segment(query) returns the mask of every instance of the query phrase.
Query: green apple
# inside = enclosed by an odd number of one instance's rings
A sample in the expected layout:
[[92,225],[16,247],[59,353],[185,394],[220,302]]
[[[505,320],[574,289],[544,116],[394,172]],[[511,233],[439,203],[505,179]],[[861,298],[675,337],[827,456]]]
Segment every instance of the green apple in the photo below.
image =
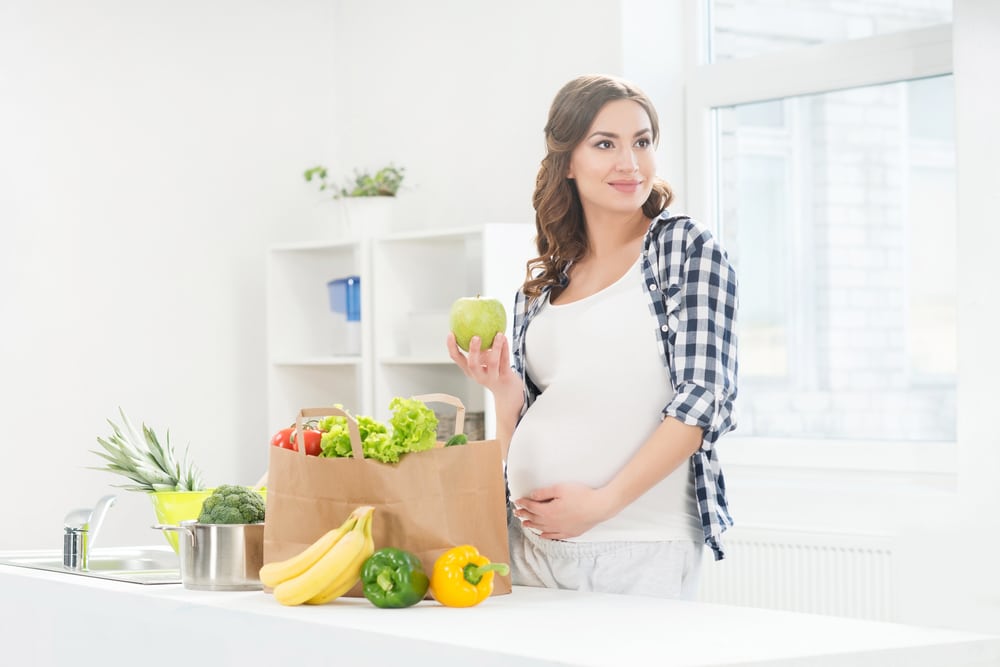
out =
[[477,297],[463,297],[456,300],[452,305],[450,312],[450,329],[454,334],[458,345],[463,351],[468,351],[470,341],[473,336],[479,336],[481,340],[481,349],[485,350],[490,348],[497,333],[503,333],[506,328],[506,313],[503,305],[498,299]]

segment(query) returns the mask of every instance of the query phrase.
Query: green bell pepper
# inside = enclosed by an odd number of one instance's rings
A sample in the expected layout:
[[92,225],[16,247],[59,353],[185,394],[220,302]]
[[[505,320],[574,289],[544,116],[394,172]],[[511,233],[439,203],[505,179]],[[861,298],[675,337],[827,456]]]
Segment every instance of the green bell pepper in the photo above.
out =
[[387,547],[376,550],[362,565],[361,576],[364,596],[378,608],[402,608],[412,606],[424,598],[429,586],[429,579],[423,568],[421,561],[415,554],[399,549]]

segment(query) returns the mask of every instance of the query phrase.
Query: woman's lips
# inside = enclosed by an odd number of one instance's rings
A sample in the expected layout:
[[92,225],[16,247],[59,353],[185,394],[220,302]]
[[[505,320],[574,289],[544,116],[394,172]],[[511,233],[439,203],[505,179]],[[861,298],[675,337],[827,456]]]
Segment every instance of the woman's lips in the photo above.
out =
[[615,181],[608,184],[618,191],[624,193],[635,193],[642,185],[642,181]]

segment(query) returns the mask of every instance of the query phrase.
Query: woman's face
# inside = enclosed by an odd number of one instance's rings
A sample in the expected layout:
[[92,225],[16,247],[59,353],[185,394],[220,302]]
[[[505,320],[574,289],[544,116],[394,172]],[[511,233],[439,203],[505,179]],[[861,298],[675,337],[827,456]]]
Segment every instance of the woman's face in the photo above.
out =
[[601,108],[584,138],[571,153],[568,177],[574,179],[586,215],[600,212],[632,214],[639,210],[650,194],[656,170],[651,122],[644,108],[633,100],[622,99],[609,102]]

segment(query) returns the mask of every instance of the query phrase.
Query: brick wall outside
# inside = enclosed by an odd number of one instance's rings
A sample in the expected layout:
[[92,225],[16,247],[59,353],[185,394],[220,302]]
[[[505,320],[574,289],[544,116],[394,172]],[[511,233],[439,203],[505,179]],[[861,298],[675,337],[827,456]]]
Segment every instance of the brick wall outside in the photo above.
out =
[[[785,103],[785,128],[751,128],[738,125],[735,114],[723,112],[720,138],[723,235],[743,285],[776,266],[788,280],[787,292],[774,297],[788,300],[778,333],[767,339],[753,328],[765,326],[753,313],[765,305],[742,302],[741,343],[752,346],[772,339],[773,373],[756,365],[741,377],[738,410],[741,435],[824,437],[852,439],[950,440],[955,436],[955,377],[932,380],[915,376],[907,349],[907,314],[913,290],[919,290],[922,276],[909,274],[907,266],[908,222],[907,172],[910,165],[905,87],[899,83],[802,97]],[[728,58],[764,50],[762,43],[779,41],[793,45],[841,40],[852,36],[933,24],[945,4],[936,0],[901,2],[793,2],[782,0],[758,0],[752,3],[716,3],[716,19],[725,20],[727,5],[740,20],[722,41]],[[763,220],[759,211],[747,210],[739,200],[739,162],[735,156],[757,153],[785,156],[791,168],[789,182],[798,188],[784,210],[783,231],[792,242],[783,244],[796,256],[746,258],[739,244],[757,229],[774,228],[774,222]],[[783,35],[766,18],[770,9],[799,13],[806,4],[814,9],[802,18],[800,38]],[[752,270],[741,272],[741,262]]]

